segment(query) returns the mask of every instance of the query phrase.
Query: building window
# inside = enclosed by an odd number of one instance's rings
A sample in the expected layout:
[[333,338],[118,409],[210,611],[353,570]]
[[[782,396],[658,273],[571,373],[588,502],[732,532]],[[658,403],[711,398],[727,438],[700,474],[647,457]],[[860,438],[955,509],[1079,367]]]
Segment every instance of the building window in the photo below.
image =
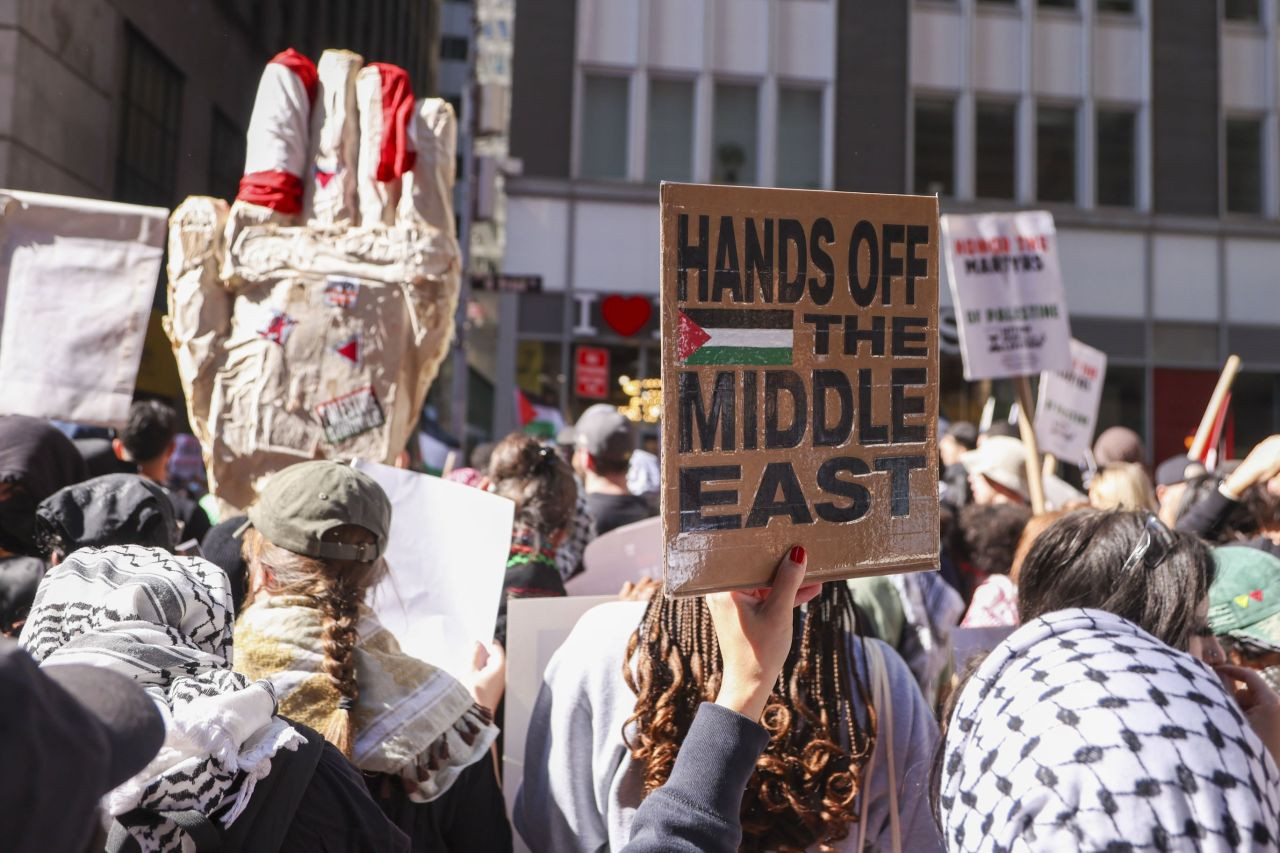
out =
[[1099,205],[1123,207],[1133,207],[1136,201],[1136,131],[1136,115],[1131,111],[1100,110],[1095,117],[1096,136],[1096,200]]
[[115,195],[119,200],[168,207],[176,200],[176,165],[179,137],[183,78],[179,71],[149,42],[132,27],[126,27],[124,84],[121,101],[122,114],[120,143],[116,167]]
[[1260,22],[1260,0],[1224,0],[1223,10],[1225,19],[1234,21],[1255,22]]
[[948,100],[928,99],[916,99],[914,111],[914,191],[919,194],[953,195],[954,189],[954,103]]
[[980,103],[976,104],[975,143],[976,171],[976,195],[981,198],[1000,199],[1013,199],[1015,194],[1017,154],[1016,145],[1016,127],[1017,105],[1012,103]]
[[822,176],[823,104],[820,89],[779,88],[776,184],[781,187],[816,189],[821,188]]
[[1235,213],[1258,214],[1262,213],[1262,128],[1260,120],[1252,118],[1228,118],[1226,122],[1226,203],[1228,212]]
[[648,115],[646,134],[646,179],[650,181],[690,181],[692,176],[693,122],[693,81],[653,79],[649,82]]
[[245,136],[243,131],[219,109],[214,108],[212,115],[209,163],[208,190],[213,196],[232,200],[237,194],[245,162]]
[[452,36],[445,36],[440,39],[440,60],[466,61],[468,56],[469,41],[466,37]]
[[1043,8],[1050,8],[1073,9],[1077,8],[1075,0],[1038,0],[1038,5]]
[[758,182],[757,150],[758,132],[758,88],[753,85],[727,84],[719,83],[715,85],[712,137],[712,180],[719,183],[752,185]]
[[1037,131],[1036,135],[1037,153],[1037,197],[1040,201],[1073,203],[1075,198],[1076,109],[1069,107],[1054,107],[1040,106],[1037,111]]
[[1136,10],[1134,0],[1097,0],[1097,4],[1096,8],[1099,13],[1106,13],[1128,15],[1134,14]]
[[588,178],[602,178],[623,179],[627,174],[628,98],[628,80],[624,77],[587,74],[584,78],[580,134],[580,176]]

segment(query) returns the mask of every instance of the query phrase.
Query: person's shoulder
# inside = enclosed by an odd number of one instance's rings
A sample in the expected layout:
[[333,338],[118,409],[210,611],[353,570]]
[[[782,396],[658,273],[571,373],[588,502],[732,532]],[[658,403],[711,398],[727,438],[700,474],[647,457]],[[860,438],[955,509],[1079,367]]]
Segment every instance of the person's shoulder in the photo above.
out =
[[647,603],[643,601],[628,601],[618,600],[597,605],[580,616],[566,640],[566,645],[579,642],[600,644],[606,642],[613,636],[629,637],[635,630],[643,616]]

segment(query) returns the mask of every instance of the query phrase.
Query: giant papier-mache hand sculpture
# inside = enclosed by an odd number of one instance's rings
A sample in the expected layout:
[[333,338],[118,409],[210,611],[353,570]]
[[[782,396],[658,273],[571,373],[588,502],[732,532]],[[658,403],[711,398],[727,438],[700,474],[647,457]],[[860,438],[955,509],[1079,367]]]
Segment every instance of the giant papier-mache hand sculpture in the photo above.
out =
[[317,65],[291,49],[276,56],[264,70],[249,126],[245,174],[234,204],[210,197],[189,197],[174,212],[170,221],[166,331],[174,347],[192,429],[203,447],[210,489],[227,507],[243,508],[253,501],[260,478],[293,463],[314,458],[393,460],[415,429],[424,397],[448,350],[459,289],[460,262],[451,199],[455,169],[456,128],[452,108],[441,99],[414,100],[406,71],[340,50],[326,50]]

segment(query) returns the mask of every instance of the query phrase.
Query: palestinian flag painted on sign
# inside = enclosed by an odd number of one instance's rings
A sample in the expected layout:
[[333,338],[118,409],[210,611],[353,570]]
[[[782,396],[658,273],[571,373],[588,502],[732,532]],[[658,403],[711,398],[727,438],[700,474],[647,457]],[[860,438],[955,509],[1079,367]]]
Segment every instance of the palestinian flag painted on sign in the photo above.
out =
[[677,323],[677,357],[681,363],[688,365],[787,365],[792,364],[793,332],[793,312],[789,310],[733,309],[686,309],[679,312]]

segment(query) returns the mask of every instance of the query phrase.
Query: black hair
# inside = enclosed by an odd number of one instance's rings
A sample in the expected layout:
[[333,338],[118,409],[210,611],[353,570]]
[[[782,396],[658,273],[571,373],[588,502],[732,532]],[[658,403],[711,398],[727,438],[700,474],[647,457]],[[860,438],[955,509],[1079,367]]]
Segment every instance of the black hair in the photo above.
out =
[[[1148,524],[1160,524],[1150,512],[1083,509],[1068,513],[1044,530],[1035,540],[1021,568],[1018,587],[1019,616],[1024,624],[1051,612],[1073,608],[1091,608],[1113,613],[1137,625],[1167,645],[1186,652],[1191,637],[1202,624],[1198,616],[1199,604],[1208,595],[1216,569],[1208,546],[1190,534],[1160,528],[1158,535],[1148,534]],[[940,735],[930,773],[930,800],[935,821],[941,826],[939,796],[947,728],[956,704],[968,681],[987,656],[977,654],[965,667],[942,710]],[[1131,554],[1147,534],[1153,538],[1142,560],[1125,570]]]
[[[1261,509],[1261,504],[1246,492],[1241,501],[1231,505],[1219,522],[1210,530],[1203,534],[1211,544],[1226,544],[1251,537],[1257,533],[1259,522],[1256,512]],[[1178,502],[1175,519],[1179,521],[1196,506],[1211,497],[1218,489],[1220,481],[1216,475],[1207,473],[1188,478]]]
[[149,462],[163,455],[176,435],[177,414],[173,407],[159,400],[138,400],[130,406],[127,424],[120,436],[121,441],[133,462],[141,464]]
[[1009,574],[1022,532],[1031,517],[1031,511],[1023,505],[1003,504],[984,506],[969,504],[960,509],[958,522],[965,552],[971,564],[991,574]]
[[[1149,546],[1147,558],[1125,571],[1124,566],[1147,529],[1150,513],[1087,509],[1069,513],[1041,533],[1028,553],[1019,578],[1019,613],[1024,623],[1056,610],[1081,607],[1103,610],[1129,620],[1173,648],[1185,651],[1199,623],[1199,603],[1207,596],[1216,571],[1208,546],[1190,534],[1165,530]],[[1151,561],[1165,551],[1157,563]]]

